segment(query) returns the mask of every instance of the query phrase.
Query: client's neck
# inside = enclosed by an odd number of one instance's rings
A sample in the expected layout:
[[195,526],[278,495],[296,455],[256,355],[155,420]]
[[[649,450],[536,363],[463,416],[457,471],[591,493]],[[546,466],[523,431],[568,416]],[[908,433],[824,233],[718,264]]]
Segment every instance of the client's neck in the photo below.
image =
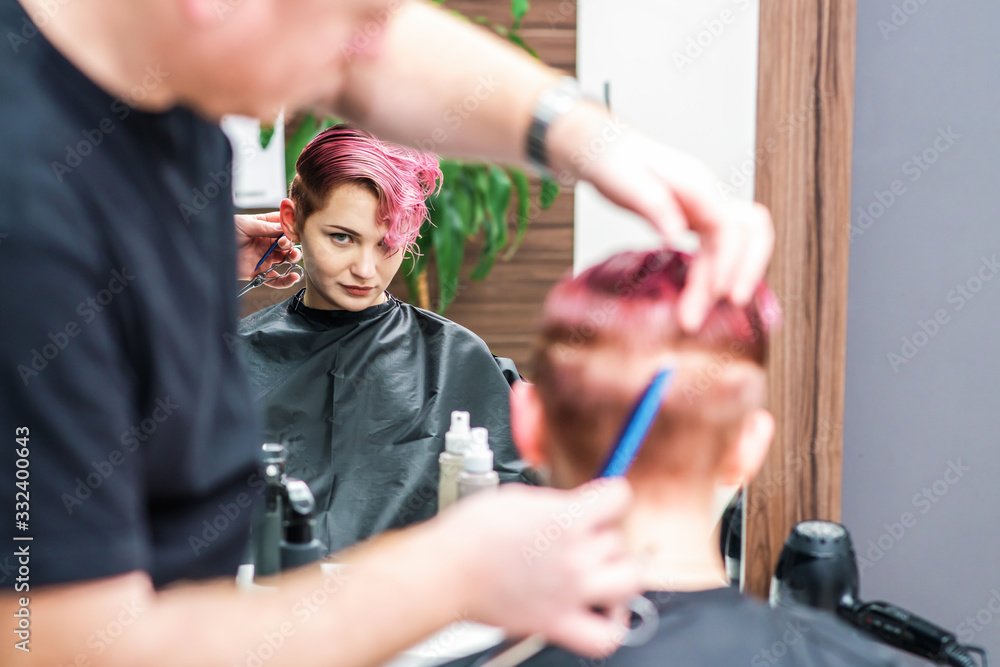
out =
[[635,486],[636,500],[624,522],[624,529],[630,553],[642,563],[644,589],[651,590],[694,591],[726,586],[727,579],[715,529],[719,520],[713,509],[713,488],[682,488],[668,481],[661,481],[653,492],[646,490],[644,482]]

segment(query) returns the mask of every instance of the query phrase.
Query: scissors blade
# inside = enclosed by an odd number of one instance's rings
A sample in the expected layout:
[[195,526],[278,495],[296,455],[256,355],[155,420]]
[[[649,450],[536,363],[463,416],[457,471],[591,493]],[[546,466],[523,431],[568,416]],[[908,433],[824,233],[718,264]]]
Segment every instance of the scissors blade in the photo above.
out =
[[265,281],[261,275],[254,278],[249,282],[241,289],[237,295],[237,299],[241,297],[253,289],[262,285]]

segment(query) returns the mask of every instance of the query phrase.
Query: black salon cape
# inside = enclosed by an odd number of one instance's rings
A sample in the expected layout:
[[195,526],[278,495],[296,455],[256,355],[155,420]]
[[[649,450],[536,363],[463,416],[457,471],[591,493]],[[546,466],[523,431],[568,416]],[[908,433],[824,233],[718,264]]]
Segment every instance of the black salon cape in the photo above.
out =
[[307,481],[317,501],[317,534],[332,553],[380,532],[429,518],[437,512],[438,462],[453,409],[469,411],[473,426],[487,426],[501,482],[526,481],[509,432],[509,380],[517,379],[512,362],[495,358],[481,339],[467,329],[444,318],[389,297],[385,303],[357,312],[316,310],[302,305],[302,291],[291,299],[248,316],[241,323],[240,332],[267,442],[284,443],[288,451],[287,474]]

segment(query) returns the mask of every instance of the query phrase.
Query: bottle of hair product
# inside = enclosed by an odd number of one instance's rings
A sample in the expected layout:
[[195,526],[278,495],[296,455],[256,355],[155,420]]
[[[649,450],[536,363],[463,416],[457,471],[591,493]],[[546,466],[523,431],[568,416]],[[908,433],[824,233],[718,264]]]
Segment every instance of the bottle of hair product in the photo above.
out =
[[499,485],[499,476],[493,469],[494,455],[488,444],[488,429],[480,427],[471,429],[472,442],[465,454],[464,469],[458,476],[458,498],[463,498],[474,493],[489,489],[496,489]]
[[458,490],[457,483],[457,477],[463,469],[464,455],[471,442],[470,419],[469,413],[464,411],[452,411],[451,416],[451,422],[449,430],[445,433],[445,451],[439,455],[439,466],[440,470],[438,496],[438,513],[457,499]]

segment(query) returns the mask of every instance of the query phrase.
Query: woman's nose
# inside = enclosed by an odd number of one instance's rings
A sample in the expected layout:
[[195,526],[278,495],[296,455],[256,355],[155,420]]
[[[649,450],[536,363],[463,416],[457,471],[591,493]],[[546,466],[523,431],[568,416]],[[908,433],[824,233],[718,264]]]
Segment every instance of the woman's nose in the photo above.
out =
[[370,249],[361,249],[359,254],[352,266],[352,273],[358,278],[364,280],[369,280],[375,277],[377,258],[374,250]]

